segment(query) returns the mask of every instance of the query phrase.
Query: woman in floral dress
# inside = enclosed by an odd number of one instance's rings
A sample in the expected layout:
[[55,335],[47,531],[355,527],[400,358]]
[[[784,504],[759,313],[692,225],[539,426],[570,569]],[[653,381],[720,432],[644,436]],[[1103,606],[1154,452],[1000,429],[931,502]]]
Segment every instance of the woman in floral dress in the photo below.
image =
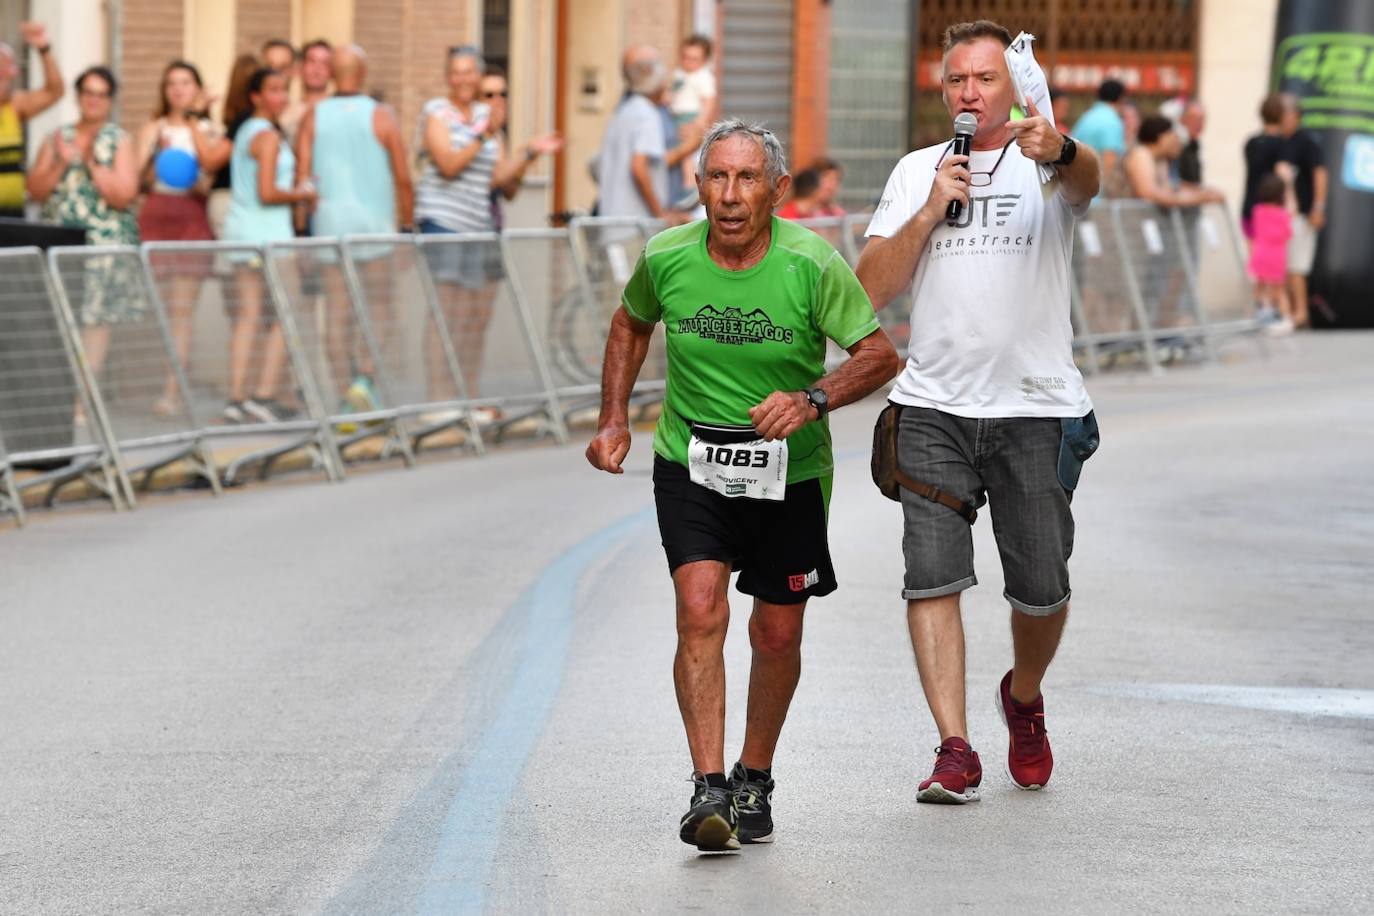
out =
[[[110,120],[118,82],[108,68],[97,66],[85,70],[75,81],[80,116],[77,122],[57,129],[44,142],[26,179],[30,197],[43,203],[44,218],[86,230],[87,245],[136,245],[139,241],[137,221],[131,208],[140,190],[133,147],[129,135]],[[92,374],[98,376],[106,361],[113,325],[139,322],[147,318],[147,302],[134,259],[94,255],[86,259],[83,295],[77,301],[83,345]]]

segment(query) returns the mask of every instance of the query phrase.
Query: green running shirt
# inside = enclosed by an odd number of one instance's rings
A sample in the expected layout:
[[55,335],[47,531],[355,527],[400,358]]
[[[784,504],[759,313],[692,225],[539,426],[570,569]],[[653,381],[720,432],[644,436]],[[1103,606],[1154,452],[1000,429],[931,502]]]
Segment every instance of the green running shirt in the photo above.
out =
[[[827,337],[846,349],[880,327],[870,300],[843,256],[819,236],[796,223],[773,217],[770,248],[759,263],[741,272],[724,269],[711,260],[706,247],[708,224],[705,220],[666,230],[649,240],[623,293],[622,304],[630,316],[648,324],[662,321],[666,335],[667,375],[665,407],[655,430],[654,450],[664,458],[686,466],[691,421],[727,425],[751,426],[748,410],[776,391],[798,391],[813,386],[824,374]],[[828,424],[824,419],[804,425],[789,438],[788,484],[832,474],[833,458]]]

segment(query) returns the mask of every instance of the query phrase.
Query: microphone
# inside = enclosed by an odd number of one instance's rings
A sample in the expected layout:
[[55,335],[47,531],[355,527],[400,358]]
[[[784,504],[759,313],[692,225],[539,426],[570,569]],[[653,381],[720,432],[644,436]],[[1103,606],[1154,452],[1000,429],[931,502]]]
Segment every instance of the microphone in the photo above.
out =
[[[976,116],[970,112],[962,112],[954,120],[953,155],[970,156],[972,138],[977,129],[978,124]],[[963,203],[956,200],[950,202],[947,209],[947,219],[951,221],[957,220],[962,216]]]

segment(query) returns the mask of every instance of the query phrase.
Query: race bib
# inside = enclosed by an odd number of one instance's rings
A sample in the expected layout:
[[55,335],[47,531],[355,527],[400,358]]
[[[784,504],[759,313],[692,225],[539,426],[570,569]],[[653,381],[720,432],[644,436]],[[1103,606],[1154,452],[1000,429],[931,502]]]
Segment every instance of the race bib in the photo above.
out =
[[[745,498],[780,501],[785,498],[788,457],[787,440],[767,441],[756,436],[742,441],[727,441],[739,437],[739,430],[694,426],[688,449],[688,463],[691,482],[731,498]],[[708,441],[697,434],[700,429],[712,439],[724,439],[724,442]]]

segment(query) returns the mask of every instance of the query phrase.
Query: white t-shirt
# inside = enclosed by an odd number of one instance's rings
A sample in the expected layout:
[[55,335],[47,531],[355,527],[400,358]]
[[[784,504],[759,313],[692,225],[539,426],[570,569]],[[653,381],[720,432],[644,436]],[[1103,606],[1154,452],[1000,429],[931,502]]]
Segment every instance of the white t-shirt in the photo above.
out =
[[648,156],[651,181],[660,207],[668,207],[668,172],[665,162],[666,151],[664,121],[657,106],[643,95],[635,94],[624,100],[616,110],[606,130],[599,156],[599,216],[648,218],[653,216],[635,184],[631,172],[631,162],[636,153]]
[[[1012,142],[989,186],[971,189],[971,203],[956,226],[938,223],[921,255],[914,277],[908,361],[890,397],[899,404],[937,409],[960,417],[1080,417],[1093,408],[1072,355],[1070,274],[1075,218],[1086,212],[1087,204],[1076,210],[1058,192],[1058,181],[1041,186],[1035,164]],[[934,181],[936,165],[949,143],[910,152],[894,168],[866,235],[891,238],[925,204]],[[992,171],[1002,149],[972,152],[971,172]]]
[[679,120],[697,117],[717,94],[715,75],[707,65],[690,72],[678,68],[674,73],[670,103],[670,109]]

